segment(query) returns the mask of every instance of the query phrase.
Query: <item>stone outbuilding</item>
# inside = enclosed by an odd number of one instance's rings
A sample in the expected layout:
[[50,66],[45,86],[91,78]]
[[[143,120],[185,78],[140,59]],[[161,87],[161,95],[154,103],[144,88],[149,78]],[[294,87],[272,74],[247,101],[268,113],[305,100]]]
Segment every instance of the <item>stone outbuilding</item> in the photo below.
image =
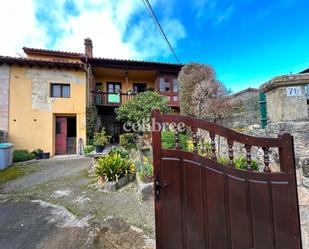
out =
[[277,77],[267,82],[260,87],[260,92],[266,93],[266,102],[268,123],[291,121],[300,121],[309,120],[308,102],[309,96],[309,73],[300,73],[302,74],[285,75]]

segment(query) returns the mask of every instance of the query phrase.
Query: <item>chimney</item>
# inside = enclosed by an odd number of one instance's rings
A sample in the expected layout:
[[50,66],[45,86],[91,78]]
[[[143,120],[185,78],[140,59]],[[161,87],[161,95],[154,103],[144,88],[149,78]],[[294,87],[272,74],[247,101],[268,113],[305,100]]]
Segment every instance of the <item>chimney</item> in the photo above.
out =
[[92,58],[93,56],[93,49],[92,40],[90,38],[86,38],[84,41],[85,49],[85,53],[88,58]]

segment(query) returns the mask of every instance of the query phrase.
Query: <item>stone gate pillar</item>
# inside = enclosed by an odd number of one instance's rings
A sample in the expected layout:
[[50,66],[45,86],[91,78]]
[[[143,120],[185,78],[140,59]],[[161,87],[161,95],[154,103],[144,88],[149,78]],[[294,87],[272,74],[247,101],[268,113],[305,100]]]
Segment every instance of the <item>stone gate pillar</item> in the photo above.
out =
[[298,74],[296,75],[286,75],[277,77],[267,82],[260,87],[260,91],[266,94],[268,123],[291,121],[309,120],[308,109],[308,104],[307,87],[309,87],[309,74]]

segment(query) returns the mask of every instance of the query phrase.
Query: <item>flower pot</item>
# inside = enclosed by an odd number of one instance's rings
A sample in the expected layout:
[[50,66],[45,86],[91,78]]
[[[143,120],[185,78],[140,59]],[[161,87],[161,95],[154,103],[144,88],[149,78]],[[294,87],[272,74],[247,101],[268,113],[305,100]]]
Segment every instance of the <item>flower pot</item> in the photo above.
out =
[[40,153],[35,155],[35,159],[38,160],[42,159],[43,155],[43,153]]
[[50,154],[48,151],[47,153],[43,153],[42,155],[42,159],[49,159],[50,158]]
[[104,151],[105,147],[105,145],[96,145],[96,153],[102,153]]

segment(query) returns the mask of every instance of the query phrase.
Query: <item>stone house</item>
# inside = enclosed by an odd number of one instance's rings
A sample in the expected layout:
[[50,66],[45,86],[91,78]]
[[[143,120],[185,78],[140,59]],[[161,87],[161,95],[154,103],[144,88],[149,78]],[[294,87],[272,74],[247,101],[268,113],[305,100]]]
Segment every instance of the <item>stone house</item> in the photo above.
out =
[[52,155],[61,154],[74,154],[79,152],[87,142],[87,107],[94,107],[99,125],[106,127],[113,140],[117,142],[122,126],[115,118],[115,109],[123,103],[134,97],[136,93],[142,92],[148,89],[152,89],[169,98],[169,104],[174,110],[179,111],[177,77],[182,65],[176,64],[143,61],[110,59],[93,57],[93,42],[89,38],[84,41],[85,49],[84,53],[77,53],[31,48],[23,48],[27,57],[16,57],[0,56],[0,129],[8,134],[8,140],[15,144],[15,149],[25,149],[32,150],[40,148]]

